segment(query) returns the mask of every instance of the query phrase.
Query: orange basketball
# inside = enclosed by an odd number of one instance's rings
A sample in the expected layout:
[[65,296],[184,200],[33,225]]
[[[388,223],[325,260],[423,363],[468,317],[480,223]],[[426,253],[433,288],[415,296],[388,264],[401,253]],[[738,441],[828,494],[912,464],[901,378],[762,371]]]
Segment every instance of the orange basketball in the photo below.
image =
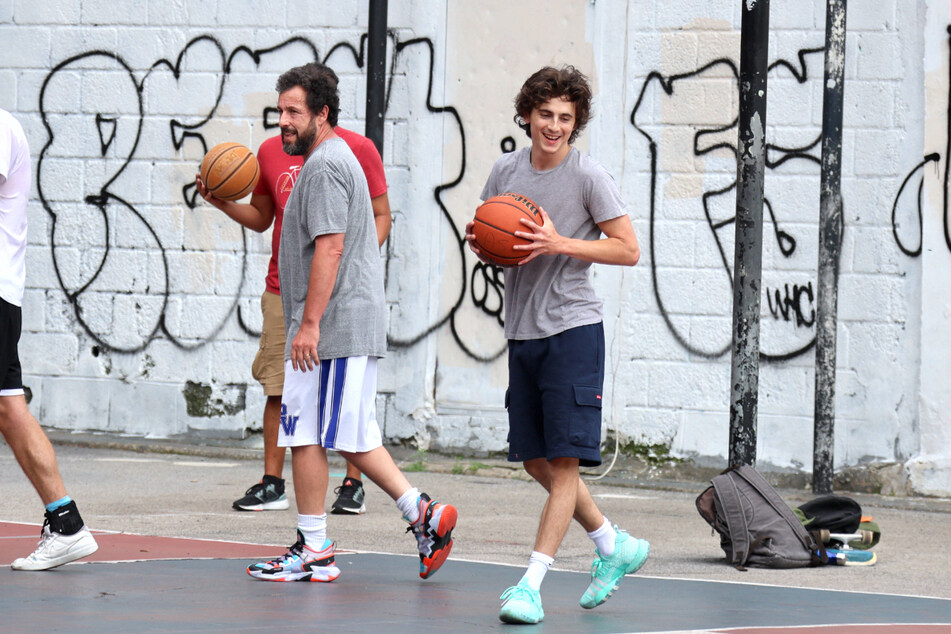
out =
[[514,266],[532,252],[512,249],[515,244],[531,244],[531,241],[515,236],[515,231],[528,230],[520,222],[520,218],[527,218],[539,225],[543,224],[541,214],[537,205],[527,197],[514,193],[504,193],[490,198],[477,208],[472,231],[475,236],[476,245],[485,258],[500,266]]
[[208,151],[201,163],[200,172],[201,179],[212,195],[219,199],[232,201],[241,199],[251,193],[258,181],[260,173],[258,163],[253,153],[246,147],[238,143],[226,142],[215,146]]

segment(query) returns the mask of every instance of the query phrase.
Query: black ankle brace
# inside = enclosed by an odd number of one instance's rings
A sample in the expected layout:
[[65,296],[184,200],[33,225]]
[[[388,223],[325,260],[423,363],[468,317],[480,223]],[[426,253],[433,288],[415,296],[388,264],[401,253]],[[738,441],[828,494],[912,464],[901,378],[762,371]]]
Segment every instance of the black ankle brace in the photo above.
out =
[[45,515],[51,531],[65,535],[71,535],[76,533],[83,528],[84,524],[76,506],[75,501],[71,501],[67,504],[57,508],[52,511],[47,511]]

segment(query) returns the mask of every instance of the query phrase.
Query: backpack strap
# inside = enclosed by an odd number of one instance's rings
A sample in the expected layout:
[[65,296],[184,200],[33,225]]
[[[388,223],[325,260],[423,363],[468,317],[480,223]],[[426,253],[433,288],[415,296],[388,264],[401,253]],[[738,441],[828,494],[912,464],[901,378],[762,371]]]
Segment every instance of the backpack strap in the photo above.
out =
[[763,477],[760,473],[750,466],[746,465],[740,465],[732,469],[736,474],[758,490],[763,497],[777,513],[781,515],[796,535],[804,548],[812,554],[812,566],[822,565],[825,552],[823,547],[819,553],[821,547],[815,537],[806,530],[797,516],[789,506]]
[[721,509],[724,515],[723,519],[727,525],[732,549],[730,563],[740,570],[745,570],[745,566],[754,546],[750,540],[749,528],[737,487],[732,478],[730,469],[710,480],[721,503]]

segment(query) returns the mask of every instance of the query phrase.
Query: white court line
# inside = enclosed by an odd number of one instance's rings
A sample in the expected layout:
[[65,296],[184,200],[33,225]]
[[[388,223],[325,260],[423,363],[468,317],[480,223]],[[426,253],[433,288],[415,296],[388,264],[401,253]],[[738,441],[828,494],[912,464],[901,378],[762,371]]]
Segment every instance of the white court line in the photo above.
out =
[[[865,627],[892,627],[900,625],[909,626],[947,626],[947,623],[938,622],[930,623],[908,622],[870,623],[860,622],[862,623],[824,623],[809,625],[794,625],[782,626],[778,625],[764,626],[752,626],[730,627],[719,628],[709,633],[712,634],[718,634],[725,631],[734,632],[741,632],[747,630],[763,631],[772,630],[785,632],[787,630],[803,629],[828,628],[833,631],[837,628],[854,627],[858,626]],[[658,632],[653,634],[682,634],[679,632]],[[689,631],[684,634],[690,634],[694,631]],[[891,596],[905,596],[903,595],[888,595]]]
[[656,496],[650,496],[627,494],[623,494],[603,493],[601,494],[593,494],[591,497],[607,499],[629,499],[650,500],[657,499]]
[[[161,538],[208,542],[253,546],[276,547],[286,547],[286,545],[252,542],[239,541],[213,538],[199,538],[180,535],[158,535],[118,530],[100,529],[87,526],[90,531],[94,533],[102,533],[116,535],[127,535],[145,537],[157,537]],[[42,525],[23,522],[0,519],[0,523],[9,523],[33,525],[38,527]],[[102,516],[105,517],[120,517],[118,516]],[[207,515],[214,515],[211,512]],[[418,554],[413,556],[418,558]],[[232,512],[231,517],[235,516]]]
[[736,581],[731,580],[685,577],[676,577],[642,574],[637,574],[637,578],[645,578],[670,581],[684,581],[747,586],[770,588],[776,588],[852,594],[874,595],[896,597],[916,598],[943,601],[951,601],[951,598],[929,595],[908,594],[878,591],[841,589],[832,589],[825,587],[805,586],[798,586],[782,584]]
[[[154,517],[158,518],[175,517],[193,517],[197,516],[220,517],[227,517],[232,519],[236,519],[243,516],[252,517],[256,516],[261,512],[249,512],[237,513],[233,511],[229,513],[209,512],[197,512],[174,512],[162,513],[158,512],[137,514],[137,517]],[[97,514],[96,518],[107,518],[111,519],[118,518],[127,518],[129,515],[111,515]]]
[[206,461],[171,461],[155,458],[136,458],[112,457],[110,458],[96,458],[95,460],[101,462],[149,463],[167,463],[175,466],[194,467],[227,468],[233,468],[237,466],[237,463],[205,462]]
[[95,458],[94,461],[103,462],[118,462],[141,463],[152,463],[163,462],[165,461],[155,458],[134,458],[114,457],[109,458]]
[[35,531],[27,535],[20,535],[0,536],[0,540],[9,539],[22,539],[31,538],[36,539],[36,533]]

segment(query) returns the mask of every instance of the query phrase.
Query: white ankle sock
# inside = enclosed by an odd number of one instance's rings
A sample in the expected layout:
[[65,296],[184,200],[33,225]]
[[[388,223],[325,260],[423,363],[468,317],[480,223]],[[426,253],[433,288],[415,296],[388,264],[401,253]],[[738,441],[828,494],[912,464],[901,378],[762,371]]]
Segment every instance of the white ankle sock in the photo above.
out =
[[403,515],[411,524],[415,523],[419,517],[418,501],[420,494],[419,490],[415,487],[411,487],[396,500],[396,504]]
[[325,513],[321,515],[310,515],[298,514],[298,528],[304,536],[305,543],[313,550],[321,550],[326,547],[327,537],[326,538],[327,520],[327,515]]
[[549,556],[537,551],[532,551],[528,567],[522,579],[531,588],[538,591],[546,574],[555,560]]
[[602,525],[594,531],[586,533],[593,540],[598,551],[602,557],[610,557],[613,553],[615,548],[616,532],[613,526],[608,518],[604,517],[604,521]]

